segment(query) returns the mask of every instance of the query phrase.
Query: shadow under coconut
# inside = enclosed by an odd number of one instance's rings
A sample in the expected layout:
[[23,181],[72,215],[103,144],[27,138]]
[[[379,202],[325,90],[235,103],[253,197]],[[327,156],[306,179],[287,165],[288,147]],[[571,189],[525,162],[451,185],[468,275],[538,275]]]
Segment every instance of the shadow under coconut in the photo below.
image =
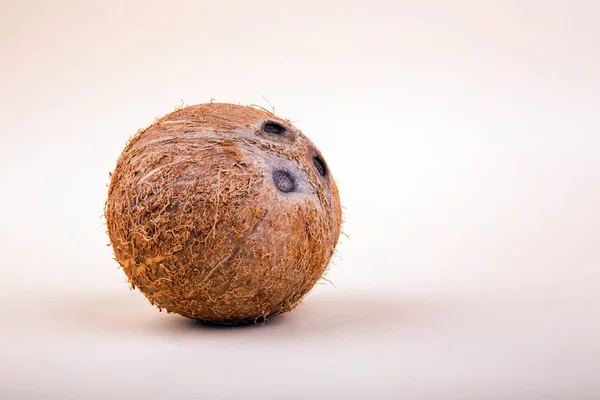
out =
[[394,296],[334,294],[326,296],[308,296],[298,308],[291,312],[250,323],[238,325],[222,325],[193,320],[174,314],[161,313],[136,291],[122,294],[107,295],[79,293],[72,298],[54,299],[37,308],[36,312],[42,321],[55,327],[81,332],[98,333],[118,332],[131,334],[163,336],[193,336],[197,334],[217,336],[254,332],[258,334],[265,329],[287,339],[316,336],[320,337],[342,331],[346,334],[399,325],[418,325],[431,312],[432,304]]

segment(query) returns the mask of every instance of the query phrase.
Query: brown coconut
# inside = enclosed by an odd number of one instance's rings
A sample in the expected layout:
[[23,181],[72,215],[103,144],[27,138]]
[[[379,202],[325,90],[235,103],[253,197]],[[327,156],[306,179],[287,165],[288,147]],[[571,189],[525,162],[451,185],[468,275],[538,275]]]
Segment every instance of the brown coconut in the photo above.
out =
[[341,229],[341,208],[336,183],[322,155],[312,142],[288,121],[262,110],[240,105],[212,103],[182,108],[165,116],[131,138],[119,158],[111,179],[105,213],[110,240],[117,260],[127,276],[132,288],[137,288],[155,305],[170,312],[207,322],[232,324],[252,321],[293,310],[323,275],[334,252]]

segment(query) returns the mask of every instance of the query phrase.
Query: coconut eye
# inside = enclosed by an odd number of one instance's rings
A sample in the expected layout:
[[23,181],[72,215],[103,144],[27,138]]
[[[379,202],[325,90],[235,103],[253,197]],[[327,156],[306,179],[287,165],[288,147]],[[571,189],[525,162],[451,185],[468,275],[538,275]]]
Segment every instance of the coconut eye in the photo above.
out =
[[294,179],[291,174],[285,171],[278,170],[273,173],[273,180],[276,186],[281,192],[286,193],[294,192],[296,189],[296,185]]
[[321,157],[317,156],[316,155],[313,159],[313,163],[315,167],[321,176],[326,176],[327,172],[327,167],[325,162]]
[[277,122],[272,121],[268,121],[266,122],[265,122],[262,128],[264,132],[274,135],[283,135],[285,134],[286,130],[285,126]]

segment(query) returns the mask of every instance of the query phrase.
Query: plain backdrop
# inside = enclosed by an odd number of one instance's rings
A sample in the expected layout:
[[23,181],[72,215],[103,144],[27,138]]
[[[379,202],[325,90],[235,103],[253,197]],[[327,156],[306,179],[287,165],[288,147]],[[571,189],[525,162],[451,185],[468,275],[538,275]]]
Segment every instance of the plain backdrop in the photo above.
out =
[[[1,399],[322,399],[600,399],[600,47],[599,2],[590,1],[329,1],[5,1],[0,2],[0,389]],[[180,105],[211,101],[261,105],[292,121],[321,148],[339,186],[345,214],[344,235],[327,277],[296,311],[261,325],[242,328],[212,328],[153,309],[139,292],[129,291],[125,276],[112,257],[102,216],[109,174],[129,136]]]

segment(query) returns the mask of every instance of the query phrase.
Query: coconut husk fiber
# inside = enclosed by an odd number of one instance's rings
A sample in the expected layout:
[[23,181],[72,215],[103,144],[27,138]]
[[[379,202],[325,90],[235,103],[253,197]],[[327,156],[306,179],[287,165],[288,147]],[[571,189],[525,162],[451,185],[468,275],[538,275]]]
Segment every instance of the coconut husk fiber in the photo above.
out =
[[338,190],[328,165],[315,145],[288,121],[255,107],[219,103],[209,103],[182,108],[163,117],[131,138],[119,158],[111,178],[105,212],[109,237],[116,259],[127,276],[132,288],[138,288],[155,306],[191,318],[213,323],[234,324],[254,321],[294,309],[323,275],[333,255],[340,233],[342,216]]

